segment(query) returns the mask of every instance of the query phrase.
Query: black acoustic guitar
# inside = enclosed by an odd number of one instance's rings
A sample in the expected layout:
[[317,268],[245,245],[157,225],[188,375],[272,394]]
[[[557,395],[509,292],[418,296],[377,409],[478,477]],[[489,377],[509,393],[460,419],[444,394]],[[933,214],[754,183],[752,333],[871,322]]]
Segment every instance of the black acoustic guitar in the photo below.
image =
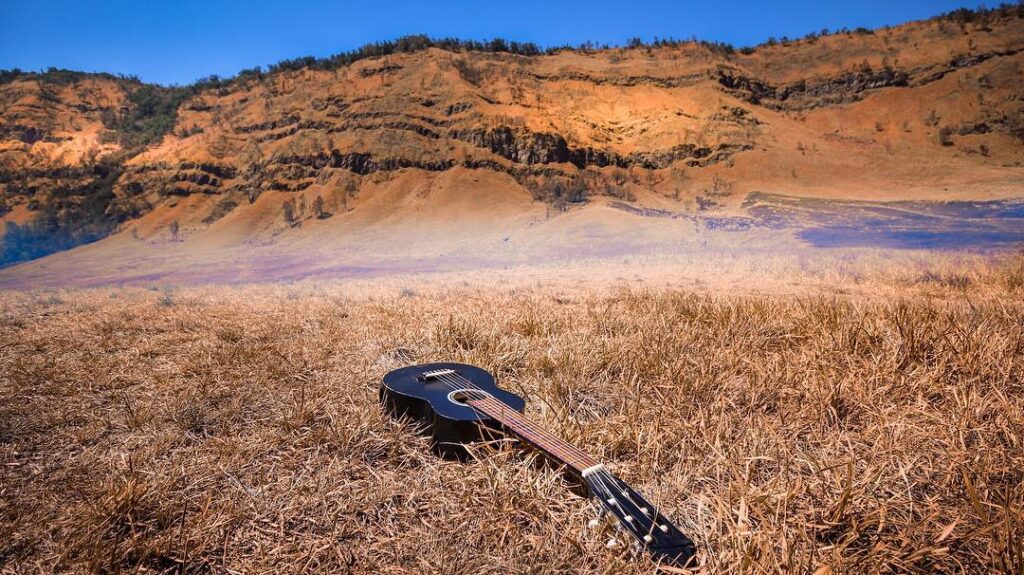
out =
[[379,395],[383,407],[396,418],[407,418],[416,422],[429,434],[434,451],[448,458],[464,458],[467,453],[465,445],[486,439],[496,431],[509,432],[536,448],[573,475],[580,478],[591,496],[599,502],[599,507],[612,515],[637,544],[657,562],[674,566],[689,566],[694,562],[695,548],[693,542],[635,490],[610,472],[602,463],[569,443],[544,431],[535,423],[524,417],[525,400],[516,394],[500,389],[491,374],[480,368],[469,365],[452,363],[434,363],[397,369],[384,376]]

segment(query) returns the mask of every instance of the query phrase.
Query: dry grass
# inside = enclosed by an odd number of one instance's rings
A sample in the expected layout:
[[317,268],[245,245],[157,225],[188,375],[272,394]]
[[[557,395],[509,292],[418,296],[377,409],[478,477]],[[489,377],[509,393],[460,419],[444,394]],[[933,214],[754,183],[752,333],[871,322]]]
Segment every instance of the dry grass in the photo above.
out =
[[706,572],[1024,572],[1024,320],[1019,263],[982,273],[941,271],[895,288],[903,296],[710,296],[675,290],[620,289],[579,291],[555,287],[423,291],[417,286],[374,296],[323,286],[7,293],[0,298],[0,572],[137,571],[244,573],[645,573],[652,567],[603,548],[607,535],[585,530],[591,507],[565,489],[558,475],[515,448],[485,455],[475,465],[440,461],[428,454],[423,440],[386,419],[376,407],[376,386],[383,373],[408,361],[451,359],[476,363],[495,372],[505,387],[528,394],[530,415],[608,461],[620,475],[659,502],[697,542]]

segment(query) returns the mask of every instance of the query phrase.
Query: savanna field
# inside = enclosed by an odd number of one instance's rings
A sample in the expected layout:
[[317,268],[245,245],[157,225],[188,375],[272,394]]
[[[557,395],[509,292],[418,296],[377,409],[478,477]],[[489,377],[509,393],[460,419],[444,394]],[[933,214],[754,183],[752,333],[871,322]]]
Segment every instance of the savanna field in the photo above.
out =
[[[0,16],[0,574],[230,575],[919,574],[1024,574],[1024,0],[987,6],[956,1],[832,3],[810,11],[803,2],[615,2],[288,2],[56,2],[6,2]],[[385,404],[405,414],[430,416],[420,399],[428,396],[453,416],[429,437],[410,420],[395,421],[381,409],[380,382],[391,371],[434,362],[474,364],[495,375],[499,386],[526,399],[526,423],[473,368],[417,367],[388,377]],[[469,447],[469,461],[442,460],[429,446],[473,436],[474,409],[508,426]],[[621,521],[624,533],[593,519],[600,505]],[[565,470],[526,445],[544,446]]]
[[0,296],[0,572],[301,573],[651,573],[653,564],[604,547],[613,532],[585,527],[594,510],[533,454],[510,445],[480,446],[474,464],[438,460],[410,427],[391,422],[376,406],[379,380],[388,370],[415,362],[450,360],[477,364],[497,374],[501,386],[528,396],[527,415],[607,462],[618,475],[651,497],[699,546],[700,573],[1024,572],[1024,266],[1019,256],[887,273],[836,271],[832,280],[839,289],[810,289],[779,293],[675,287],[623,280],[601,288],[562,281],[365,285],[358,290],[341,282],[229,287],[144,287],[7,292]]

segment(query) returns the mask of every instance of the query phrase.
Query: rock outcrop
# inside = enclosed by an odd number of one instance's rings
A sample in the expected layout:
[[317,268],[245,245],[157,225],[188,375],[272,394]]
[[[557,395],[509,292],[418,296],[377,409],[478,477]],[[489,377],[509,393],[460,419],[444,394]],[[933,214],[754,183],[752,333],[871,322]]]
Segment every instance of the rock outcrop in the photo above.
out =
[[[0,87],[0,219],[20,239],[4,244],[0,265],[46,253],[46,237],[60,237],[50,248],[59,249],[131,226],[145,238],[147,215],[159,211],[185,229],[223,224],[226,213],[249,209],[264,194],[290,194],[308,203],[334,195],[345,210],[359,209],[359,189],[366,183],[409,173],[436,174],[461,167],[511,178],[534,198],[557,205],[607,193],[624,198],[642,189],[682,201],[710,191],[720,193],[719,182],[765,177],[791,183],[803,172],[849,173],[848,163],[858,161],[899,178],[906,166],[940,155],[982,170],[1005,168],[1012,179],[1024,158],[1023,19],[1011,15],[976,28],[950,30],[932,20],[866,34],[838,34],[735,53],[695,42],[651,48],[567,51],[535,55],[452,51],[435,48],[362,60],[330,70],[311,65],[182,89],[152,87],[114,76],[71,73],[4,75]],[[185,201],[191,211],[174,216]]]

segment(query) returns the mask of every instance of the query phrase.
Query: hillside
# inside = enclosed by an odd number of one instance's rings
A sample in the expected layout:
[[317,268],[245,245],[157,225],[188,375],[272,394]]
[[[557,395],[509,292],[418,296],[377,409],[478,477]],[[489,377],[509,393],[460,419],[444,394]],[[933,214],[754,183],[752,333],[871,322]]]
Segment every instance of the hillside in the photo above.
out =
[[0,85],[0,216],[7,227],[0,264],[9,264],[115,234],[102,242],[48,259],[3,271],[0,284],[52,280],[74,271],[95,280],[161,269],[182,271],[201,259],[211,270],[261,254],[338,263],[341,252],[364,254],[366,262],[343,261],[361,267],[389,252],[424,258],[459,250],[484,257],[500,247],[523,259],[554,250],[585,251],[599,244],[628,248],[714,236],[714,228],[748,229],[752,206],[767,193],[786,197],[879,202],[985,201],[1024,198],[1024,10],[1019,8],[913,23],[888,29],[831,34],[739,51],[697,42],[535,54],[429,48],[363,59],[342,66],[290,66],[181,89],[162,88],[102,74],[7,74]]

